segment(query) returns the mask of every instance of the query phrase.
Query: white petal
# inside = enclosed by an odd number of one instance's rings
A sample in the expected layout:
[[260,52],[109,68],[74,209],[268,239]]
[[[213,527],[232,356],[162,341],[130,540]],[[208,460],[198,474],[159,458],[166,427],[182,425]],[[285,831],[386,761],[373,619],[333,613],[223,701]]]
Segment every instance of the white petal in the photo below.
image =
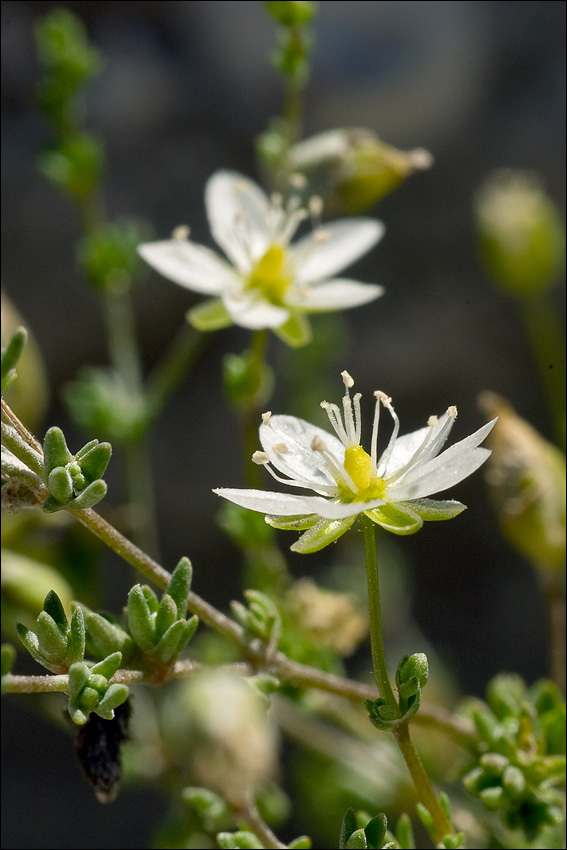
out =
[[268,223],[269,219],[270,203],[266,195],[259,186],[239,173],[230,171],[219,171],[210,178],[205,188],[205,203],[212,234],[217,242],[240,271],[249,271],[253,261],[259,259],[269,247],[270,232]]
[[187,288],[200,293],[215,295],[221,293],[224,288],[235,283],[238,279],[231,267],[212,251],[205,247],[186,240],[176,239],[140,244],[137,251],[154,269],[167,278]]
[[234,322],[240,326],[252,329],[274,328],[280,326],[286,322],[290,315],[289,310],[270,304],[258,290],[250,290],[246,291],[225,291],[222,296],[225,305]]
[[406,501],[423,497],[443,491],[456,484],[478,469],[490,455],[492,451],[482,448],[473,448],[468,451],[449,454],[451,448],[438,457],[415,469],[420,472],[416,476],[413,471],[401,481],[399,487],[393,486],[388,489],[388,499],[394,502]]
[[[316,426],[296,417],[284,415],[272,415],[268,425],[261,424],[259,431],[261,445],[273,465],[281,472],[299,483],[316,491],[321,487],[336,487],[336,483],[330,474],[324,470],[320,453],[311,449],[312,439],[316,437],[323,441],[339,466],[344,464],[344,446],[335,436]],[[276,451],[275,446],[286,447],[287,451]]]
[[329,310],[336,310],[359,306],[370,302],[383,294],[384,288],[378,285],[366,284],[346,279],[337,279],[305,287],[291,287],[285,297],[286,305],[308,312],[321,312]]
[[[290,259],[292,263],[297,259],[298,265],[297,282],[302,283],[310,283],[324,280],[336,274],[370,250],[382,236],[385,229],[381,222],[370,219],[345,219],[325,224],[322,229],[327,233],[327,237],[323,242],[315,231],[297,242],[290,251]],[[305,261],[300,259],[305,256]]]
[[398,438],[395,443],[384,477],[388,478],[393,474],[403,469],[405,465],[410,463],[414,454],[424,443],[427,436],[427,445],[415,460],[417,464],[424,462],[437,455],[446,441],[453,426],[455,419],[446,413],[439,417],[437,424],[432,429],[428,426]]
[[283,516],[308,515],[313,514],[329,519],[340,519],[359,514],[363,511],[384,504],[384,500],[378,499],[368,502],[354,502],[350,503],[332,502],[318,496],[301,496],[294,494],[285,494],[269,491],[245,489],[217,488],[213,492],[242,507],[270,515]]

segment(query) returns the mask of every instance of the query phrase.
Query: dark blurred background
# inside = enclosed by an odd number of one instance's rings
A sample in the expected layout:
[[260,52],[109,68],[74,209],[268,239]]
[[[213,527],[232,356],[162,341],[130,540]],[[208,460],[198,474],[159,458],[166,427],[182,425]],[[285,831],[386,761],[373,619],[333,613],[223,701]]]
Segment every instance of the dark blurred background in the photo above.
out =
[[[335,127],[367,127],[398,148],[426,147],[435,156],[434,168],[412,177],[371,212],[387,225],[384,241],[353,269],[352,277],[385,285],[386,295],[368,308],[347,312],[347,331],[323,379],[337,401],[342,389],[338,372],[347,367],[368,400],[376,387],[392,395],[405,432],[421,426],[430,414],[457,403],[460,415],[453,433],[456,441],[483,423],[475,399],[486,388],[503,395],[548,438],[553,438],[545,396],[515,303],[492,286],[479,264],[473,238],[471,198],[491,170],[506,167],[535,170],[562,211],[565,205],[565,4],[561,2],[322,2],[314,26],[316,38],[305,112],[305,136]],[[156,238],[164,238],[180,223],[190,224],[194,240],[212,246],[203,208],[203,183],[217,168],[231,168],[256,178],[253,140],[281,108],[281,82],[269,63],[275,31],[260,2],[18,2],[2,3],[2,88],[3,288],[38,341],[49,379],[49,409],[37,431],[41,437],[48,425],[61,424],[72,446],[82,444],[60,401],[60,389],[84,365],[105,365],[107,359],[99,300],[83,280],[73,258],[80,228],[72,205],[38,175],[33,158],[50,133],[31,98],[38,73],[32,35],[34,22],[55,5],[68,7],[84,21],[90,37],[105,58],[105,69],[88,90],[86,121],[90,130],[102,133],[108,150],[105,198],[109,218],[128,213],[149,220]],[[480,472],[452,493],[470,507],[457,521],[427,526],[419,535],[399,541],[413,588],[413,614],[426,639],[449,668],[462,692],[481,695],[488,679],[501,669],[518,672],[530,682],[546,673],[545,614],[533,570],[500,538]],[[219,402],[219,372],[223,354],[246,348],[248,332],[235,328],[220,332],[208,343],[204,360],[167,405],[153,447],[162,561],[170,570],[184,553],[193,559],[196,591],[221,607],[240,594],[237,551],[218,532],[214,517],[219,505],[211,487],[242,485],[237,418]],[[144,847],[164,804],[151,794],[130,788],[103,810],[77,775],[68,736],[56,731],[45,737],[32,700],[4,699],[4,848]],[[151,272],[134,294],[144,368],[151,370],[198,298]],[[290,412],[297,380],[292,356],[272,337],[269,355],[278,375],[272,410]],[[108,558],[109,604],[118,607],[134,577]],[[290,557],[293,574],[315,573],[325,559]],[[85,842],[85,823],[94,823],[92,843]],[[564,311],[563,294],[556,292],[557,308]],[[368,431],[372,413],[369,403],[364,411]],[[282,532],[282,547],[293,542]]]

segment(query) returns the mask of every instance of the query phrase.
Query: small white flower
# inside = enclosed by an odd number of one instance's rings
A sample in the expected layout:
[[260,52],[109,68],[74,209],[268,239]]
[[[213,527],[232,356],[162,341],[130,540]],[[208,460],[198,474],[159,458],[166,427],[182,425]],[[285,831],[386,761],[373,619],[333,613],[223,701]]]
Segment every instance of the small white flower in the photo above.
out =
[[[432,416],[425,427],[400,437],[398,419],[388,395],[375,391],[376,401],[370,455],[360,446],[361,430],[360,394],[349,397],[354,381],[347,372],[342,372],[345,389],[341,411],[337,405],[321,402],[337,436],[294,416],[264,414],[259,431],[263,451],[254,453],[253,460],[262,465],[280,482],[313,491],[319,495],[298,495],[256,490],[220,488],[213,492],[241,506],[267,514],[266,521],[276,528],[305,531],[291,549],[303,553],[315,552],[334,541],[350,528],[359,514],[363,513],[379,525],[396,534],[413,534],[421,528],[424,520],[444,520],[458,515],[467,507],[458,501],[438,501],[424,497],[447,489],[472,473],[489,457],[491,451],[478,447],[495,425],[494,419],[469,436],[439,454],[447,439],[457,414],[456,407],[451,407],[440,417]],[[393,432],[385,451],[378,458],[377,445],[381,406],[388,410],[394,422]]]
[[[366,218],[343,219],[316,227],[292,246],[290,242],[300,223],[310,215],[295,196],[285,205],[278,194],[268,198],[259,186],[236,172],[219,171],[208,180],[205,192],[205,203],[212,234],[229,261],[209,249],[188,240],[188,228],[176,228],[172,239],[139,245],[138,252],[153,268],[171,280],[191,290],[215,297],[190,311],[189,320],[200,330],[213,330],[234,323],[250,329],[270,328],[291,345],[301,345],[309,340],[310,332],[305,313],[339,310],[368,303],[383,294],[383,287],[334,276],[369,250],[384,234],[382,223]],[[314,219],[320,210],[319,199],[314,197],[309,207]]]

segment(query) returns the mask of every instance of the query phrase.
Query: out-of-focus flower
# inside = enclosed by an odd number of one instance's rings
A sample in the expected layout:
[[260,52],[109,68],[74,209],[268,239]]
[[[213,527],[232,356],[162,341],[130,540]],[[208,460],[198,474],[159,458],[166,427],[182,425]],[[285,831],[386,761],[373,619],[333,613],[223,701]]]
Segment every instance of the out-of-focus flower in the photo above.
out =
[[[338,405],[322,402],[337,436],[294,416],[264,414],[259,433],[263,451],[254,453],[253,460],[266,467],[276,480],[289,485],[315,491],[318,495],[296,495],[258,490],[216,489],[217,494],[243,507],[265,513],[267,522],[277,528],[305,531],[291,549],[305,554],[317,551],[336,540],[352,526],[357,516],[363,513],[375,523],[396,534],[413,534],[421,528],[424,520],[444,520],[456,516],[466,508],[461,502],[423,498],[453,486],[475,471],[491,453],[479,445],[495,425],[496,418],[439,455],[457,416],[457,408],[451,407],[440,417],[432,416],[425,427],[399,438],[399,421],[388,396],[380,391],[375,392],[376,402],[370,455],[360,445],[361,432],[360,393],[351,398],[349,390],[355,382],[347,372],[342,372],[345,390],[342,415]],[[379,459],[377,452],[378,427],[381,405],[388,410],[394,422],[394,429],[387,447]],[[289,477],[283,479],[272,467]]]
[[536,176],[525,172],[509,170],[500,170],[488,178],[475,196],[475,216],[480,247],[488,270],[495,281],[507,290],[517,296],[530,295],[546,289],[555,283],[565,264],[565,228],[558,211],[544,191]]
[[297,620],[301,630],[315,645],[332,646],[342,655],[347,656],[351,654],[367,633],[368,627],[367,618],[357,605],[356,597],[352,594],[335,592],[319,587],[310,579],[304,578],[298,580],[286,595],[286,604],[290,612]]
[[[311,338],[306,313],[340,310],[365,304],[382,295],[383,287],[334,276],[377,244],[384,231],[382,224],[372,219],[363,218],[335,221],[315,228],[292,246],[290,242],[299,225],[310,214],[294,196],[286,205],[278,194],[268,198],[259,186],[236,172],[220,171],[211,177],[206,186],[205,203],[212,234],[227,257],[228,261],[206,247],[189,241],[187,228],[178,228],[170,240],[141,244],[138,249],[142,257],[155,269],[169,279],[191,290],[215,297],[190,311],[189,320],[198,330],[214,330],[234,323],[250,329],[270,328],[291,345],[303,345]],[[314,198],[308,206],[314,218],[320,213],[320,198]]]
[[548,570],[558,568],[565,564],[566,540],[565,457],[561,451],[541,437],[539,433],[520,417],[506,400],[491,392],[484,392],[478,400],[483,410],[499,417],[499,426],[490,437],[492,456],[486,471],[486,479],[497,510],[502,531],[510,544],[537,566]]

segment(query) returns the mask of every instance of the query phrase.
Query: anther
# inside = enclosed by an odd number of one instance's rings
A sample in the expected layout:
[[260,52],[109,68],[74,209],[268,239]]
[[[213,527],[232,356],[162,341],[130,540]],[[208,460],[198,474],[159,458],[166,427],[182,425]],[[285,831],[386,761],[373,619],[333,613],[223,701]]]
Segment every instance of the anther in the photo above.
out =
[[272,411],[268,411],[261,414],[262,421],[264,425],[268,425],[270,421],[272,415]]
[[316,242],[323,243],[329,240],[330,235],[329,230],[319,229],[313,232],[314,238]]
[[190,234],[190,228],[186,225],[178,225],[172,232],[172,239],[182,241],[187,240]]
[[317,435],[315,435],[312,440],[310,446],[312,450],[320,452],[325,452],[326,448],[325,444],[321,438]]
[[269,456],[265,452],[261,451],[255,451],[252,456],[252,461],[259,465],[263,465],[269,462]]
[[457,407],[455,406],[452,406],[448,407],[446,412],[448,416],[449,416],[454,419],[456,419],[458,414]]
[[304,174],[296,172],[289,176],[289,182],[292,187],[296,189],[300,190],[304,189],[307,184],[307,180]]
[[382,391],[374,391],[374,397],[382,402],[383,406],[387,408],[392,402],[392,398]]
[[345,370],[341,372],[341,376],[346,389],[351,388],[354,384],[354,380],[349,373]]
[[272,446],[273,450],[280,454],[283,454],[288,452],[289,450],[288,446],[284,443],[279,443]]
[[438,417],[435,415],[433,415],[428,418],[427,423],[428,427],[433,427],[437,425],[438,423]]

